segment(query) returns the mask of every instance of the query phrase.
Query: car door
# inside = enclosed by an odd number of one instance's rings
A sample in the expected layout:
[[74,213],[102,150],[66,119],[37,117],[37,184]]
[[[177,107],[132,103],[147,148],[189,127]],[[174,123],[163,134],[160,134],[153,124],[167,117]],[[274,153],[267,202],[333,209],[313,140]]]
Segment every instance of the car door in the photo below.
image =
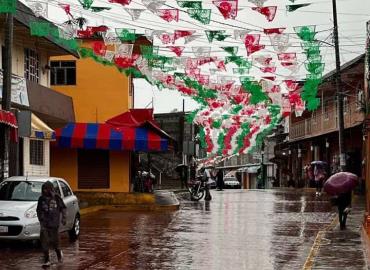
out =
[[[51,181],[53,185],[55,193],[59,195],[62,199],[63,197],[63,196],[61,188],[58,181],[55,179]],[[61,224],[59,231],[63,231],[65,230],[65,226],[64,226]]]
[[72,192],[68,185],[62,180],[58,178],[58,181],[62,191],[62,197],[67,209],[66,210],[66,230],[68,230],[72,228],[76,214],[76,202],[77,204],[75,197]]

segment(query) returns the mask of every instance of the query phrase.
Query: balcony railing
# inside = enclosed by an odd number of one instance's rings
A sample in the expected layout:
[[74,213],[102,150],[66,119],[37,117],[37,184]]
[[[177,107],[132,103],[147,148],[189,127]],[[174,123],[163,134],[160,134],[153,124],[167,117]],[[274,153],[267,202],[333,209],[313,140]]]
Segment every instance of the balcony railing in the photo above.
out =
[[[332,132],[338,130],[337,108],[333,106],[326,111],[318,110],[311,118],[307,119],[291,124],[289,134],[290,140],[297,139],[301,139],[309,137],[313,137]],[[345,128],[356,126],[364,121],[364,114],[360,111],[357,102],[349,103],[345,108],[344,116],[344,120]]]

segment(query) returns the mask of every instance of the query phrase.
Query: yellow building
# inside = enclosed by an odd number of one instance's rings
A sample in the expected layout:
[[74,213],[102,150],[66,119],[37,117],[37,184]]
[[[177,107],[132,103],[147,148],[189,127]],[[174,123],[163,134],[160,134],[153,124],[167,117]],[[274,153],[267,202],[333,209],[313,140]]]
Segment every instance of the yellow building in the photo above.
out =
[[[76,123],[71,123],[57,133],[57,141],[60,137],[58,146],[53,146],[51,152],[51,175],[64,178],[68,181],[74,191],[91,192],[130,192],[130,161],[132,151],[145,151],[149,149],[140,147],[150,140],[156,145],[158,150],[165,148],[164,142],[154,129],[149,131],[147,127],[131,126],[112,129],[106,121],[116,116],[126,112],[122,118],[114,118],[124,121],[133,117],[128,111],[132,108],[133,101],[132,80],[118,71],[115,67],[105,66],[90,59],[77,59],[72,56],[64,56],[60,57],[53,57],[50,62],[51,72],[51,84],[53,89],[59,92],[72,97],[75,114]],[[91,41],[84,41],[84,47],[89,47]],[[141,136],[142,141],[137,140]]]

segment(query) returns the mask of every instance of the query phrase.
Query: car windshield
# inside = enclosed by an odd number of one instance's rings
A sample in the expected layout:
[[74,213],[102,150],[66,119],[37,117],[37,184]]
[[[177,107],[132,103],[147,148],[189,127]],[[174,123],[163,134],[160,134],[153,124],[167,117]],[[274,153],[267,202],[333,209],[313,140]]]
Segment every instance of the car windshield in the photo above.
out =
[[43,182],[27,181],[5,181],[0,184],[0,201],[37,201],[41,194],[41,189]]

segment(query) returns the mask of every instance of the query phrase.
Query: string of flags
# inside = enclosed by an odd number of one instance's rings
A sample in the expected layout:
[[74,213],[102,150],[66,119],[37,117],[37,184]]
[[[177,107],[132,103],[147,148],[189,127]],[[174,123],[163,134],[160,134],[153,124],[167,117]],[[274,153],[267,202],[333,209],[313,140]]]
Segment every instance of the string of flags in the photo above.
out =
[[[314,110],[319,106],[320,101],[317,97],[318,87],[321,81],[325,67],[320,50],[320,44],[316,39],[316,26],[310,25],[293,27],[293,33],[288,33],[285,27],[270,27],[258,31],[254,29],[198,30],[191,29],[165,30],[144,30],[135,28],[113,27],[106,25],[88,25],[88,19],[74,14],[69,4],[57,1],[59,6],[64,12],[68,19],[64,24],[58,27],[54,24],[41,18],[48,18],[48,2],[31,0],[26,2],[38,19],[30,23],[30,34],[39,37],[52,37],[55,42],[78,52],[81,58],[90,58],[103,65],[114,66],[123,74],[145,79],[160,89],[174,89],[185,95],[190,96],[200,104],[200,108],[189,115],[188,120],[200,126],[199,138],[202,145],[213,159],[217,157],[225,158],[234,155],[253,151],[282,119],[294,111],[297,116],[301,116],[305,109]],[[143,12],[148,11],[155,15],[165,24],[177,23],[185,13],[202,24],[211,24],[213,12],[218,12],[225,20],[236,19],[241,11],[238,0],[212,0],[213,9],[201,1],[176,1],[179,8],[173,7],[167,8],[165,0],[141,0],[141,4],[146,8],[131,8],[132,0],[107,0],[105,5],[96,5],[95,0],[78,0],[81,9],[87,12],[99,13],[111,10],[114,4],[122,7],[122,12],[127,13],[132,21],[139,21]],[[277,6],[265,6],[266,0],[247,0],[253,5],[249,9],[264,16],[268,23],[272,23],[278,14]],[[16,0],[0,0],[0,12],[16,12]],[[298,52],[292,50],[292,35],[299,40],[305,60],[299,59]],[[295,4],[294,0],[290,0],[285,11],[290,12],[307,7],[312,3]],[[208,46],[195,46],[190,43],[206,39]],[[143,36],[151,45],[143,45],[137,40]],[[301,66],[305,68],[306,78],[300,79]],[[213,50],[218,46],[221,55],[216,55]]]

